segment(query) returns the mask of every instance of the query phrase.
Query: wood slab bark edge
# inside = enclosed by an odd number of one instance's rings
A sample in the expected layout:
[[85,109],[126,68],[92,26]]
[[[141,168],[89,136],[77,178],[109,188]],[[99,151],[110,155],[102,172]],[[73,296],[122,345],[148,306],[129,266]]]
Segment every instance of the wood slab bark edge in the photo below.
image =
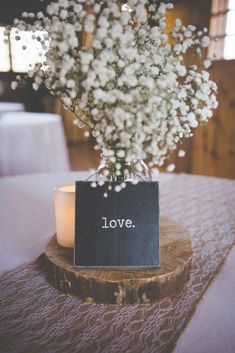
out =
[[172,220],[165,217],[160,217],[160,243],[161,267],[140,267],[135,268],[121,267],[95,268],[75,268],[73,265],[73,249],[67,249],[58,245],[55,236],[48,242],[45,252],[44,270],[48,280],[54,287],[66,294],[69,294],[89,303],[110,304],[141,304],[158,302],[168,297],[172,297],[178,294],[184,287],[190,276],[191,262],[193,254],[191,242],[188,231],[183,226]]

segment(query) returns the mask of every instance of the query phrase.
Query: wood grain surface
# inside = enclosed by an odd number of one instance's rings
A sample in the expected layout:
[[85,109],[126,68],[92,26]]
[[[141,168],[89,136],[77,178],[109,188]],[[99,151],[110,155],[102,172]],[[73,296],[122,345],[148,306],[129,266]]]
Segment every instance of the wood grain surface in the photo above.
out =
[[46,248],[45,253],[45,272],[49,282],[59,290],[63,291],[64,293],[73,295],[84,301],[92,303],[127,304],[144,303],[152,303],[175,295],[179,293],[189,278],[191,266],[192,252],[191,240],[186,229],[172,220],[162,217],[160,221],[160,237],[161,267],[152,268],[130,268],[126,267],[106,268],[86,268],[78,269],[73,266],[73,250],[64,248],[58,245],[55,236],[51,239]]

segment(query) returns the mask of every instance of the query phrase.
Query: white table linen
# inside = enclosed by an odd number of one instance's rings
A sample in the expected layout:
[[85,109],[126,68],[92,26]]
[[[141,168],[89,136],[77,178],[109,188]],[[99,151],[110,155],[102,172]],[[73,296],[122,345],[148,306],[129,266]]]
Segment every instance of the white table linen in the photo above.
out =
[[64,133],[61,117],[53,114],[18,112],[4,113],[0,118],[0,176],[4,176],[48,172],[67,171],[70,169],[66,143]]
[[24,111],[25,109],[25,107],[23,103],[11,102],[0,102],[0,114],[7,112],[15,112]]

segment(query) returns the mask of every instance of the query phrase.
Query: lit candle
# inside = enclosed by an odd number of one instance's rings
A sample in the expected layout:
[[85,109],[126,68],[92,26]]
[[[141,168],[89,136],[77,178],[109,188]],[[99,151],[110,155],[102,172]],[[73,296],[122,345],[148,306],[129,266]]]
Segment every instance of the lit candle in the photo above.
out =
[[64,247],[69,248],[74,248],[75,226],[75,185],[66,185],[55,188],[55,208],[56,224],[57,240],[58,244]]

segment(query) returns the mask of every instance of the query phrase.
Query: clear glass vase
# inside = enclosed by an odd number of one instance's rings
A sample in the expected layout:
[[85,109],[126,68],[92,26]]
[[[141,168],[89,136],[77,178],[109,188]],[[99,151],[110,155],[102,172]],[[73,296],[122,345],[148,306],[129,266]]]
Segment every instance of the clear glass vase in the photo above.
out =
[[[101,153],[101,159],[99,167],[98,167],[95,175],[96,181],[124,182],[127,181],[135,182],[142,181],[152,181],[151,174],[147,166],[141,158],[136,157],[130,161],[126,161],[125,157],[118,157],[120,150],[116,150],[113,155],[112,153]],[[113,157],[114,157],[115,155],[115,163]],[[120,154],[126,154],[125,153]]]

